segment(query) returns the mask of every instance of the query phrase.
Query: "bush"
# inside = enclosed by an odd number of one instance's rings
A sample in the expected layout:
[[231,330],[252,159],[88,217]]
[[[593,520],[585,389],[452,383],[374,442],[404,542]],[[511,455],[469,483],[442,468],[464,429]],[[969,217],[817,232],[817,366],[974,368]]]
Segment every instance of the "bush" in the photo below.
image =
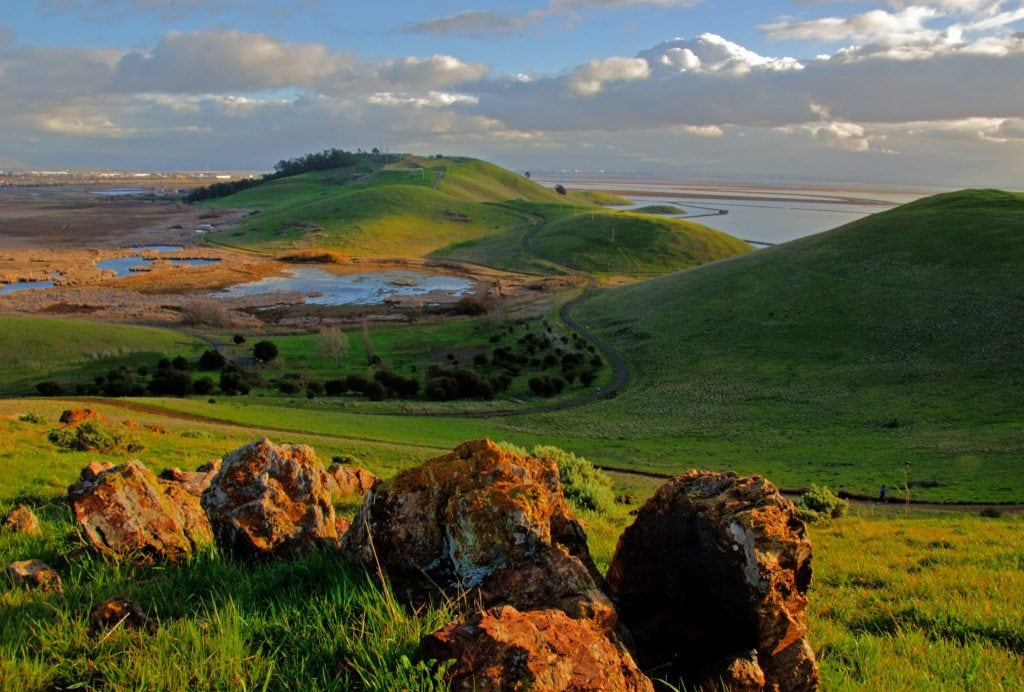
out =
[[539,396],[550,397],[557,395],[563,390],[566,384],[565,380],[560,377],[552,377],[545,375],[540,375],[532,378],[528,381],[528,385],[531,391]]
[[447,369],[432,365],[428,370],[425,392],[428,399],[439,401],[473,398],[494,399],[495,389],[489,381],[474,371],[463,368]]
[[307,398],[315,398],[323,395],[325,391],[325,387],[324,384],[318,381],[310,381],[306,387]]
[[207,395],[211,393],[215,390],[215,384],[212,378],[208,377],[203,377],[193,382],[193,392],[198,395]]
[[396,397],[413,398],[418,394],[420,386],[419,381],[414,378],[404,376],[389,370],[380,370],[374,373],[374,380],[383,386],[389,395]]
[[812,484],[811,488],[803,494],[797,505],[798,516],[803,520],[810,523],[826,523],[830,520],[844,516],[847,512],[849,507],[848,501],[838,497],[828,486],[820,486]]
[[284,380],[279,382],[278,387],[278,391],[285,396],[297,394],[301,388],[298,382],[291,380]]
[[156,371],[147,388],[152,394],[157,395],[185,396],[192,392],[193,386],[191,376],[188,372],[176,369],[164,369]]
[[533,456],[552,460],[557,463],[564,494],[569,502],[575,509],[602,512],[607,512],[614,506],[615,500],[611,478],[596,468],[587,460],[572,453],[553,446],[536,446],[533,450]]
[[179,355],[174,358],[171,362],[171,365],[173,369],[181,371],[186,371],[190,369],[190,365],[187,359],[183,356]]
[[103,395],[109,397],[140,396],[145,395],[145,390],[142,385],[136,382],[134,373],[123,367],[119,369],[109,371],[105,378],[101,388]]
[[384,401],[387,397],[387,389],[377,381],[371,381],[365,386],[364,394],[372,401]]
[[137,442],[127,440],[98,421],[88,420],[75,427],[51,430],[48,434],[48,440],[60,449],[72,451],[94,451],[102,453],[128,452],[132,453],[142,451],[145,447]]
[[347,390],[344,380],[338,379],[333,379],[325,382],[324,389],[327,396],[338,396],[344,394]]
[[243,335],[239,334],[235,334],[232,338],[233,343],[236,345],[240,345],[245,343],[246,339]]
[[65,391],[62,385],[55,381],[49,380],[51,381],[43,381],[36,384],[35,387],[38,393],[43,396],[59,396],[64,395]]
[[242,394],[248,394],[251,389],[251,385],[243,372],[236,370],[223,370],[219,380],[219,385],[222,392],[229,395]]
[[278,357],[279,353],[278,347],[273,342],[267,341],[260,341],[255,344],[252,351],[254,357],[257,361],[265,363],[273,361]]
[[221,370],[227,363],[226,358],[218,351],[214,349],[204,351],[200,357],[198,363],[200,369],[205,370]]

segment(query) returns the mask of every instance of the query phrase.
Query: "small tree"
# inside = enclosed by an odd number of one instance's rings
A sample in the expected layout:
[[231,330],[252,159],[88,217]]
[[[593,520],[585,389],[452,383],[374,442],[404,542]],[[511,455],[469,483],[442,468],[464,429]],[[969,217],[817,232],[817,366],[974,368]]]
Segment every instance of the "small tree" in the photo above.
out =
[[264,363],[268,363],[276,359],[279,353],[278,347],[273,342],[267,341],[259,341],[253,347],[253,357],[259,362]]
[[567,191],[565,187],[561,184],[557,184],[554,189],[558,194],[563,195],[567,195]]
[[349,346],[348,336],[336,326],[333,326],[322,329],[317,338],[319,348],[325,356],[334,359],[339,367],[343,365]]
[[243,335],[239,334],[235,334],[232,340],[235,345],[240,345],[245,343],[246,339]]

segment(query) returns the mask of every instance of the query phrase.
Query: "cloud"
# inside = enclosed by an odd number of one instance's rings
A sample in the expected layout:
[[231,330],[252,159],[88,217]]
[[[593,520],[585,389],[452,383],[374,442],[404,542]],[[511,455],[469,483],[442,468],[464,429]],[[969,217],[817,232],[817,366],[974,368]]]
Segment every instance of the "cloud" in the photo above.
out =
[[7,27],[0,25],[0,49],[4,48],[14,43],[15,37],[15,33]]
[[664,42],[637,54],[663,75],[683,72],[745,74],[755,70],[783,71],[804,68],[800,62],[792,58],[771,58],[762,56],[722,37],[711,33],[704,33],[691,40],[679,38]]
[[626,81],[643,80],[650,76],[650,67],[647,61],[642,58],[611,57],[599,60],[592,60],[584,65],[577,68],[569,75],[568,82],[570,89],[575,93],[582,96],[591,96],[601,91],[607,82],[616,81]]
[[793,39],[816,42],[830,43],[848,40],[861,41],[875,41],[883,39],[889,42],[897,41],[903,38],[915,38],[936,33],[925,28],[925,22],[940,16],[940,12],[934,8],[914,5],[896,14],[881,10],[875,10],[845,18],[831,17],[793,23],[783,21],[759,27],[763,34],[772,39],[785,40]]
[[486,76],[489,70],[487,65],[479,63],[466,63],[452,56],[446,55],[435,55],[428,58],[408,57],[395,60],[383,60],[376,65],[376,74],[384,82],[396,84],[409,84],[425,88],[449,85],[478,80]]
[[347,56],[334,54],[321,44],[294,44],[280,41],[267,35],[244,33],[232,29],[190,33],[170,32],[164,36],[153,50],[147,53],[135,52],[125,55],[118,65],[115,80],[121,90],[193,93],[206,93],[226,90],[247,91],[293,86],[309,86],[320,80],[352,67],[354,59]]
[[441,36],[457,36],[480,39],[487,38],[503,38],[519,34],[526,28],[549,18],[570,14],[575,15],[590,9],[647,7],[674,8],[689,8],[701,4],[702,0],[550,0],[543,8],[520,14],[499,13],[489,10],[465,10],[456,13],[419,22],[406,27],[405,31],[413,33],[423,33]]
[[422,21],[406,27],[406,32],[431,34],[441,36],[449,35],[476,38],[513,35],[519,33],[532,19],[533,15],[518,16],[502,14],[487,10],[467,10],[448,16]]

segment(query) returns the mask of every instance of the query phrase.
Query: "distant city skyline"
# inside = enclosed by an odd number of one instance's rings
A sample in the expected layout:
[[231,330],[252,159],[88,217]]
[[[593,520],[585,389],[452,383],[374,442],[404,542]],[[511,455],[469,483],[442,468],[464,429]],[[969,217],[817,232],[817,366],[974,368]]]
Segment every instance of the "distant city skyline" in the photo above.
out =
[[311,0],[32,0],[5,7],[0,26],[0,168],[107,168],[153,170],[268,170],[280,159],[331,147],[478,156],[521,171],[578,169],[906,184],[1024,188],[1024,2],[981,0],[886,1],[814,0],[715,2],[708,0],[538,0],[531,2],[396,1],[369,5]]

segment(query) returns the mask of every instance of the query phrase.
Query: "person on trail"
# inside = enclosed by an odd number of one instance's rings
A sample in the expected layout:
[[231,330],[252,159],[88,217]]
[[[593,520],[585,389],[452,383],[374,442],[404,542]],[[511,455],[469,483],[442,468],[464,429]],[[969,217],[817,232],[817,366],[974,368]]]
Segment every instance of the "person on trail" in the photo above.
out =
[[886,503],[887,489],[886,485],[882,485],[879,491],[879,502]]

